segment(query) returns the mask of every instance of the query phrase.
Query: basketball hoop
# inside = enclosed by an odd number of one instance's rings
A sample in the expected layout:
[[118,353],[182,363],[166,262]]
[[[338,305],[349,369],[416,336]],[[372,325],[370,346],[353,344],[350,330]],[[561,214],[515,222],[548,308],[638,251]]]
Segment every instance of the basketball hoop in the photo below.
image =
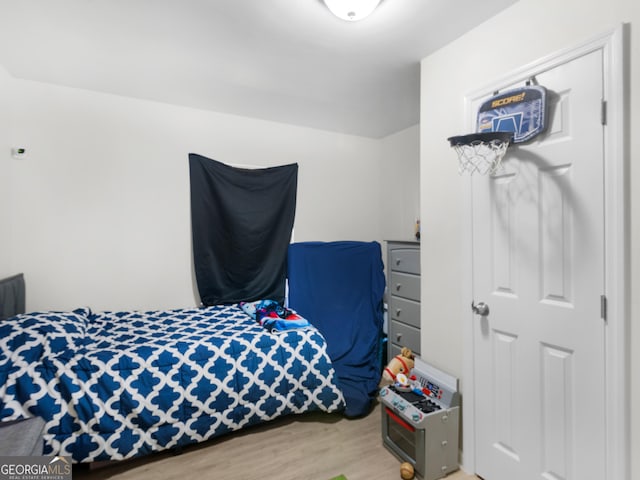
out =
[[504,131],[497,131],[495,132],[487,132],[456,136],[448,138],[451,146],[457,153],[459,161],[459,165],[458,170],[460,175],[467,171],[471,174],[477,172],[483,175],[492,175],[499,167],[508,147],[512,141],[513,133]]

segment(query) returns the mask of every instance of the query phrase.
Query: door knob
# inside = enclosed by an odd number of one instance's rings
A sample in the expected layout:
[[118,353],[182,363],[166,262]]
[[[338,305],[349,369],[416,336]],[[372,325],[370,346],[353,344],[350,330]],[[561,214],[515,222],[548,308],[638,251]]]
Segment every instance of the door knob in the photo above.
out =
[[488,316],[490,311],[489,307],[486,303],[482,302],[480,302],[476,304],[472,301],[471,307],[473,312],[478,315],[483,316]]

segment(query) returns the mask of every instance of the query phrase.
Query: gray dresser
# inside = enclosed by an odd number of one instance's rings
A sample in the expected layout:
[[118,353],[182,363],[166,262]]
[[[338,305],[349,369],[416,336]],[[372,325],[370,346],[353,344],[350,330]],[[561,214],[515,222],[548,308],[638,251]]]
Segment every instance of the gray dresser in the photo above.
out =
[[406,347],[412,350],[416,355],[420,355],[420,243],[409,241],[394,241],[388,240],[387,245],[388,331],[388,360],[399,354],[402,347]]

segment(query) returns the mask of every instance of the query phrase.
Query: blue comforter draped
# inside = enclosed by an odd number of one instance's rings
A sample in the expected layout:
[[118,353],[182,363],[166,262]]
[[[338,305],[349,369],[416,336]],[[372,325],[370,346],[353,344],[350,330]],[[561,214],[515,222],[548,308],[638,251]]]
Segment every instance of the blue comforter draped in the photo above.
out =
[[339,385],[344,394],[346,403],[345,415],[352,417],[360,416],[368,413],[377,394],[381,371],[380,343],[383,323],[383,296],[386,283],[379,242],[337,241],[333,242],[303,242],[290,245],[288,257],[289,305],[303,316],[318,329],[327,341],[329,356],[337,373]]

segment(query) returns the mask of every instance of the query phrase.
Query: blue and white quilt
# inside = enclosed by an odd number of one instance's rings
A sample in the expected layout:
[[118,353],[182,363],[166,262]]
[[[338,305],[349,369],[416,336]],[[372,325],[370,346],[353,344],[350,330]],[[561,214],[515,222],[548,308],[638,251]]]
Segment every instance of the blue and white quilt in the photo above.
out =
[[321,334],[312,326],[280,332],[268,332],[236,305],[164,311],[92,313],[88,308],[68,312],[44,312],[19,315],[0,323],[0,422],[40,415],[47,422],[43,454],[49,455],[70,455],[75,462],[122,459],[198,442],[284,415],[315,410],[334,412],[344,409],[344,401]]

